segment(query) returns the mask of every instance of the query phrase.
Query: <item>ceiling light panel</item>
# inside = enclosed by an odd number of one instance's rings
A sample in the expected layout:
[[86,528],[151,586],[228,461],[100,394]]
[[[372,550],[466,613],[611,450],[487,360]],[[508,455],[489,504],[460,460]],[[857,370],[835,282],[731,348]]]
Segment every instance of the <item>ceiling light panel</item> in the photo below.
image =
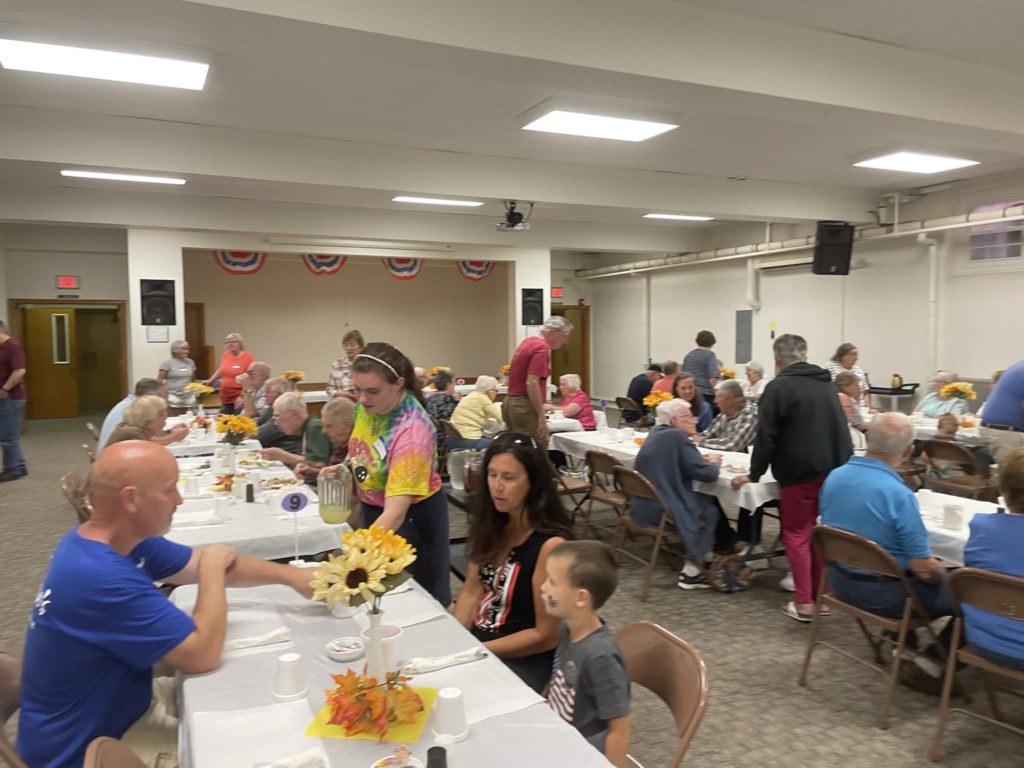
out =
[[209,64],[134,54],[6,39],[0,39],[0,66],[8,69],[186,89],[203,91],[209,68]]
[[445,206],[470,207],[478,207],[483,206],[484,202],[465,200],[441,199],[408,196],[397,196],[392,198],[392,202],[412,204],[438,205]]
[[524,130],[538,131],[578,136],[637,142],[643,141],[679,127],[672,124],[620,118],[558,110],[554,110],[524,126]]
[[656,213],[643,214],[643,218],[650,219],[664,220],[695,221],[701,222],[708,221],[714,221],[713,217],[694,215],[670,214]]
[[171,185],[184,185],[187,180],[179,178],[141,175],[99,172],[78,170],[62,170],[61,175],[67,177],[117,181],[151,183]]
[[929,174],[977,165],[978,161],[905,151],[901,151],[882,156],[868,159],[853,164],[857,167],[925,174]]

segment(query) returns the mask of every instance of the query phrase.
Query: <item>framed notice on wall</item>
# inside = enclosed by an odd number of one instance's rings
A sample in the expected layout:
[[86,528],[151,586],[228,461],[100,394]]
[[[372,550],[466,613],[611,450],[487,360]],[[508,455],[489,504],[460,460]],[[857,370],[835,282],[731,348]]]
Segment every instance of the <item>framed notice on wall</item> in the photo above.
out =
[[170,340],[170,328],[167,326],[146,326],[146,337],[148,343],[168,343]]

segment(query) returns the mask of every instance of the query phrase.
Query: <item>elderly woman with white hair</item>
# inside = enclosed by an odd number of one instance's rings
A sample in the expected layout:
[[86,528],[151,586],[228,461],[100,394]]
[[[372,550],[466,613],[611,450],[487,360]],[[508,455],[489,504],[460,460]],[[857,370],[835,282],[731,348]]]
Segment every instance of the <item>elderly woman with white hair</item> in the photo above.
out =
[[490,419],[500,425],[502,421],[501,409],[495,404],[498,383],[496,378],[486,375],[477,377],[474,391],[466,395],[460,400],[451,417],[451,423],[460,433],[462,439],[448,438],[448,450],[471,449],[486,449],[491,440],[483,435]]
[[968,409],[966,400],[944,396],[941,392],[943,387],[956,381],[958,374],[948,371],[940,370],[935,373],[932,379],[929,392],[923,397],[914,411],[928,418],[936,418],[948,413],[959,417],[967,413]]
[[743,389],[744,395],[748,400],[756,402],[760,398],[769,381],[764,377],[764,366],[758,362],[752,361],[745,364],[745,370],[746,380],[739,383]]
[[194,361],[189,357],[190,349],[189,343],[185,340],[175,340],[170,346],[171,357],[160,364],[157,379],[165,383],[168,393],[168,404],[173,407],[186,408],[192,405],[194,396],[184,391],[185,386],[192,382],[196,369]]
[[[704,571],[713,557],[712,549],[719,510],[713,497],[693,490],[693,482],[713,482],[719,477],[720,456],[703,457],[690,438],[696,434],[696,421],[688,402],[679,398],[660,403],[656,410],[656,424],[651,430],[636,458],[635,467],[658,491],[669,510],[685,546],[686,562],[677,582],[679,588],[689,590],[710,587]],[[632,497],[628,511],[635,522],[648,527],[658,527],[662,510],[654,500]]]
[[569,373],[559,377],[559,391],[562,395],[558,407],[548,404],[543,405],[546,412],[561,410],[566,418],[579,420],[585,431],[592,431],[596,429],[596,422],[589,396],[582,389],[582,383],[579,375]]
[[220,365],[215,372],[205,383],[211,387],[215,381],[220,381],[221,412],[231,414],[240,412],[242,388],[236,381],[236,377],[246,372],[255,360],[252,354],[245,350],[244,340],[239,333],[229,333],[225,338],[225,350],[221,359]]
[[165,445],[184,439],[188,433],[188,427],[182,424],[177,425],[168,431],[164,431],[167,414],[167,402],[159,395],[144,395],[133,400],[125,409],[122,420],[101,449],[112,444],[129,440],[143,440]]

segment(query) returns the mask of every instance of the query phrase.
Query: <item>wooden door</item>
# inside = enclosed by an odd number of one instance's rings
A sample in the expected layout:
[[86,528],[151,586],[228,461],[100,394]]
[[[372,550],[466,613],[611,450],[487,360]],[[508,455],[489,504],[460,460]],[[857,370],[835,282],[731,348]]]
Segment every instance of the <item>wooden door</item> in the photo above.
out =
[[79,371],[79,407],[84,412],[106,411],[121,399],[122,382],[121,337],[118,309],[78,307],[75,311],[75,329],[76,355]]
[[23,309],[27,374],[26,378],[29,389],[28,409],[27,417],[35,419],[69,418],[79,416],[78,362],[75,352],[75,309],[68,308]]
[[562,348],[552,352],[552,383],[557,385],[559,376],[569,373],[580,375],[583,391],[590,395],[590,369],[589,306],[581,305],[579,306],[554,306],[551,314],[563,316],[573,325],[574,329],[567,344]]
[[185,340],[190,344],[190,356],[197,366],[196,379],[205,379],[210,377],[211,373],[204,350],[205,346],[205,304],[196,302],[185,302]]

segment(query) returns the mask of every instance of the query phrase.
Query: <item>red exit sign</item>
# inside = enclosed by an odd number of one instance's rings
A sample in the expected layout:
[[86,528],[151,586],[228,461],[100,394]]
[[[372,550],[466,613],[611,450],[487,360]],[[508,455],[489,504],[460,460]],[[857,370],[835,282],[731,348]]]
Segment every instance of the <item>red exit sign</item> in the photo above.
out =
[[560,299],[564,297],[564,288],[560,287],[552,287],[551,292],[551,299]]
[[56,287],[61,290],[78,290],[80,287],[80,280],[79,276],[67,275],[58,275],[56,278]]

